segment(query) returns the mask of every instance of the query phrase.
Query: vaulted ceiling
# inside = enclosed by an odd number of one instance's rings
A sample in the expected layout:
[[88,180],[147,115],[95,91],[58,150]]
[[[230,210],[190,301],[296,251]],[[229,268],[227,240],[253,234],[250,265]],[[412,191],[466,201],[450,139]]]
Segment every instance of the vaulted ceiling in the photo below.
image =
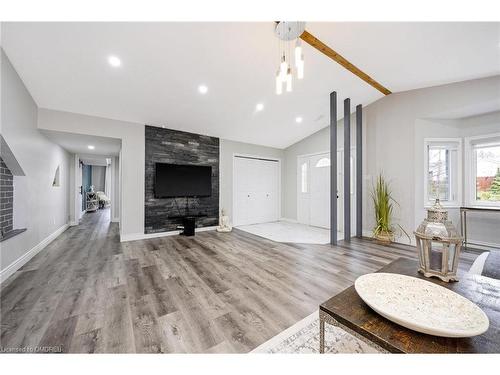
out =
[[[372,103],[384,95],[304,42],[305,79],[294,83],[293,92],[277,96],[274,92],[274,77],[279,61],[277,40],[273,32],[274,22],[261,23],[2,23],[2,46],[39,107],[54,109],[160,126],[262,145],[284,148],[328,125],[328,108],[329,92],[337,90],[339,102],[349,96],[353,105]],[[397,92],[500,74],[500,23],[317,23],[309,22],[306,29],[393,92]],[[123,63],[119,68],[110,67],[107,60],[110,55],[117,55]],[[208,87],[207,95],[200,95],[197,89],[201,83]],[[265,105],[259,113],[255,109],[257,102]],[[303,118],[302,124],[294,122],[297,115]]]

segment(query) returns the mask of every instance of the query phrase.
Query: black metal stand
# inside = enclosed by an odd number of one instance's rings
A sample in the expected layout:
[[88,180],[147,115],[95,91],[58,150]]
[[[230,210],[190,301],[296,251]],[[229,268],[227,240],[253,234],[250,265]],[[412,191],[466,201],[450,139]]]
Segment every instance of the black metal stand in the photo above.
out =
[[181,234],[185,236],[194,236],[195,234],[195,218],[193,217],[184,217],[183,220],[183,231]]

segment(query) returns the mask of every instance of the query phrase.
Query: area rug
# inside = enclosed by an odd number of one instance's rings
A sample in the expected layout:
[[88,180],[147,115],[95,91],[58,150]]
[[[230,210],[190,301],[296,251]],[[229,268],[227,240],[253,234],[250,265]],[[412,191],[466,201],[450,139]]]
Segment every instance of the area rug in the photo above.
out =
[[[251,353],[283,353],[291,354],[314,353],[319,353],[319,319],[318,310],[269,340],[253,350]],[[378,351],[342,329],[325,323],[325,353],[378,353]]]

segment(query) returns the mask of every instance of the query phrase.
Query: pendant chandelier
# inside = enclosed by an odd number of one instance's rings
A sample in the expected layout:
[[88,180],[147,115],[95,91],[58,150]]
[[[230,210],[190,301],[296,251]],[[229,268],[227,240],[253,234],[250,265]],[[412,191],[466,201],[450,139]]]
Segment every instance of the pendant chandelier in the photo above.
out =
[[[293,21],[281,21],[276,24],[275,33],[278,38],[279,48],[279,67],[275,77],[276,93],[277,95],[281,95],[284,87],[287,93],[292,91],[293,74],[296,73],[297,80],[303,79],[304,75],[304,60],[303,56],[300,35],[305,31],[305,22]],[[292,60],[292,49],[293,51],[293,63]]]

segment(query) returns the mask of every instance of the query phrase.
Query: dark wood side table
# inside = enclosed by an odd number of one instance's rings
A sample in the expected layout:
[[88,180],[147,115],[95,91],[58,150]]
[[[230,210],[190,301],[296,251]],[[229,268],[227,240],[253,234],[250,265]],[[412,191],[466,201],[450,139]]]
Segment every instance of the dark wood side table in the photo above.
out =
[[485,312],[490,321],[489,330],[482,335],[470,338],[445,338],[419,333],[396,324],[378,314],[365,304],[352,286],[323,303],[319,307],[320,330],[320,352],[324,354],[324,327],[325,323],[336,325],[359,338],[380,351],[394,353],[500,353],[500,280],[469,274],[462,275],[459,282],[446,283],[434,278],[425,278],[417,272],[417,261],[404,258],[399,258],[377,272],[396,273],[425,279],[454,291],[475,303]]
[[460,209],[460,222],[461,234],[464,239],[463,247],[466,249],[468,244],[467,227],[467,212],[471,211],[472,212],[481,212],[496,213],[500,213],[500,208],[496,207],[466,207],[462,206]]

